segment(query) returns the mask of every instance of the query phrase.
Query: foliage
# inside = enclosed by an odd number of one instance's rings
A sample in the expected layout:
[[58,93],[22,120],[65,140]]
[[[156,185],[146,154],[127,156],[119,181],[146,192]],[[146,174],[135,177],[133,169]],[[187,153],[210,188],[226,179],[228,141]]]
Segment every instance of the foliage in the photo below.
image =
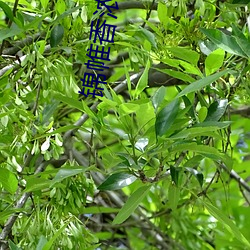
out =
[[0,79],[0,102],[1,106],[0,123],[1,138],[0,143],[0,221],[1,225],[0,242],[1,249],[173,249],[250,249],[249,215],[250,193],[249,178],[250,117],[249,52],[249,24],[248,1],[182,0],[160,1],[118,1],[117,19],[104,15],[106,21],[117,26],[114,44],[104,44],[105,48],[111,47],[111,60],[105,73],[109,83],[104,88],[104,97],[83,97],[78,94],[88,58],[86,54],[91,43],[89,36],[91,22],[100,18],[101,12],[93,15],[97,5],[97,1],[67,0],[51,1],[19,0],[0,2],[0,38],[1,42]]

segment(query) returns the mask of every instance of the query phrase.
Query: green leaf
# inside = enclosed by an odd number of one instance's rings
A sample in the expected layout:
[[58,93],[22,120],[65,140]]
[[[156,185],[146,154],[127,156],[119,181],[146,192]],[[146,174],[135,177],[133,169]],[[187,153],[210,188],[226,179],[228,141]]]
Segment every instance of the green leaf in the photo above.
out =
[[195,176],[199,183],[202,188],[202,186],[204,181],[204,177],[202,173],[193,168],[186,167],[185,169],[193,175]]
[[17,18],[15,17],[14,16],[14,21],[17,25],[18,26],[22,29],[23,27],[24,29],[24,20],[23,15],[19,12],[16,13]]
[[250,243],[240,231],[233,221],[228,218],[223,212],[211,204],[200,199],[203,203],[210,214],[214,217],[220,222],[221,222],[226,229],[234,236],[239,240],[246,246],[249,248],[250,248]]
[[26,187],[24,191],[25,192],[37,191],[42,190],[49,188],[51,184],[51,180],[46,179],[41,177],[38,178],[37,176],[26,177]]
[[208,110],[204,105],[203,108],[202,106],[198,112],[198,117],[200,122],[203,122],[205,119],[207,115]]
[[61,168],[58,172],[54,178],[51,183],[51,186],[55,184],[56,183],[60,182],[66,178],[68,178],[68,177],[76,175],[80,173],[85,172],[86,169],[82,167],[76,166],[78,167],[68,166],[70,167]]
[[114,213],[119,212],[120,209],[111,207],[94,206],[89,206],[91,207],[82,207],[80,210],[81,214],[97,214],[110,213]]
[[175,47],[167,49],[171,52],[172,52],[175,57],[179,58],[191,63],[192,65],[196,66],[199,60],[200,54],[197,52],[189,49],[178,47],[173,48]]
[[246,42],[248,42],[247,38],[245,36],[242,32],[236,25],[237,24],[232,23],[232,35],[236,37],[243,39],[241,40],[246,40]]
[[141,41],[145,41],[145,40],[149,41],[151,45],[153,48],[157,48],[157,43],[156,45],[155,37],[154,33],[150,32],[150,31],[139,26],[139,30],[136,31],[135,36],[138,36],[139,37]]
[[62,102],[67,104],[72,107],[77,109],[83,112],[85,112],[85,111],[83,107],[82,103],[77,100],[73,98],[68,97],[56,92],[55,91],[53,95],[54,97],[54,98]]
[[208,29],[200,28],[201,32],[202,32],[213,42],[220,48],[232,54],[238,55],[242,57],[246,57],[246,55],[241,48],[237,42],[236,38],[232,36],[229,36],[225,34],[221,31],[216,29]]
[[7,38],[14,36],[16,36],[23,32],[24,30],[19,28],[19,27],[15,25],[10,28],[0,30],[0,42]]
[[245,54],[249,57],[250,57],[250,43],[244,36],[244,39],[243,39],[239,37],[235,37],[236,40],[238,44]]
[[49,2],[49,0],[40,0],[41,4],[44,9],[46,9]]
[[224,114],[226,110],[228,104],[228,100],[226,99],[221,99],[223,100],[216,101],[210,105],[208,109],[208,113],[206,118],[204,122],[213,121],[219,121],[220,119]]
[[144,71],[141,76],[137,84],[134,95],[135,97],[136,99],[142,91],[147,87],[148,83],[148,73],[150,66],[150,60],[148,60]]
[[246,5],[249,4],[249,0],[233,0],[232,4],[242,4]]
[[60,134],[69,130],[79,128],[79,126],[71,125],[66,125],[68,126],[63,126],[59,128],[54,130],[53,132],[45,133],[41,135],[37,135],[39,136],[33,138],[32,140],[35,140],[50,136],[51,135]]
[[219,72],[196,81],[187,86],[186,88],[177,95],[177,98],[187,94],[193,92],[197,91],[203,88],[217,80],[224,75],[232,71],[228,70],[225,70],[220,72]]
[[136,209],[143,199],[147,194],[151,186],[149,185],[145,185],[139,188],[131,195],[130,196],[127,201],[121,209],[117,215],[112,223],[113,224],[120,224],[126,220],[134,211]]
[[230,161],[231,158],[229,157],[225,154],[219,152],[216,148],[205,145],[197,145],[197,144],[193,142],[191,143],[186,143],[174,145],[171,150],[172,153],[181,151],[186,150],[196,152],[215,161],[221,160],[230,168],[232,164]]
[[217,49],[218,47],[218,46],[208,39],[207,39],[203,41],[200,40],[199,43],[198,41],[200,49],[203,54],[208,55],[213,51]]
[[36,249],[37,250],[43,250],[43,248],[46,244],[48,242],[45,236],[43,235],[41,235],[37,246]]
[[185,162],[184,167],[191,168],[195,166],[198,166],[200,163],[204,158],[202,155],[196,155],[194,156]]
[[0,182],[4,188],[5,189],[12,194],[14,194],[16,191],[18,187],[18,181],[16,177],[12,172],[7,169],[3,168],[0,168]]
[[[196,120],[196,116],[195,114],[193,104],[192,106],[191,102],[187,96],[182,96],[183,102],[184,100],[185,108],[189,109],[188,110],[188,113],[190,117],[194,120]],[[181,88],[180,90],[179,86],[176,86],[179,92],[181,92]]]
[[2,8],[6,16],[12,21],[14,21],[14,17],[13,13],[11,9],[7,4],[2,1],[0,1],[0,8]]
[[64,31],[63,25],[59,24],[55,26],[54,27],[51,32],[50,41],[51,48],[52,47],[56,47],[61,41],[63,37]]
[[220,69],[223,64],[224,61],[225,51],[221,49],[218,49],[209,54],[205,61],[205,72],[207,76],[210,75]]
[[170,166],[170,172],[171,178],[175,185],[178,186],[179,174],[179,172],[182,170],[179,168],[175,168],[177,167]]
[[192,127],[187,129],[186,129],[176,134],[171,136],[170,139],[188,139],[193,138],[195,137],[204,135],[205,136],[207,132],[214,131],[220,128],[216,127]]
[[55,21],[54,20],[53,24],[57,23],[64,18],[69,15],[75,12],[81,8],[83,7],[82,3],[81,5],[79,5],[75,7],[73,7],[73,8],[66,11],[57,17]]
[[53,115],[56,109],[58,108],[59,102],[55,100],[52,100],[51,103],[47,104],[44,105],[44,108],[42,114],[42,124],[46,124],[50,119]]
[[0,222],[3,223],[4,223],[6,219],[8,219],[9,216],[15,213],[22,212],[24,211],[23,207],[22,209],[18,208],[20,209],[15,209],[7,207],[5,211],[0,212]]
[[193,65],[187,62],[180,60],[179,61],[179,65],[183,67],[181,68],[184,68],[184,72],[187,73],[197,75],[201,77],[203,77],[203,75],[197,66],[193,66]]
[[10,249],[11,250],[23,250],[20,248],[16,245],[10,240],[8,241]]
[[166,16],[167,11],[167,7],[166,4],[165,4],[161,2],[158,3],[157,11],[158,17],[161,23],[163,24],[167,24],[168,18],[167,14]]
[[140,105],[133,103],[121,103],[123,104],[119,105],[119,109],[121,114],[130,114],[135,112],[140,109]]
[[230,121],[216,122],[218,121],[203,121],[205,122],[198,123],[192,126],[195,127],[217,127],[217,129],[222,129],[227,127],[233,123]]
[[161,136],[165,134],[167,132],[174,122],[177,116],[179,108],[179,103],[178,99],[174,99],[173,101],[160,111],[156,118],[155,124],[156,136]]
[[195,79],[187,74],[182,72],[171,69],[162,69],[156,68],[156,70],[164,73],[168,75],[181,80],[185,82],[185,81],[190,83],[195,81]]
[[66,223],[67,222],[63,222],[65,223],[61,228],[55,232],[53,236],[45,245],[42,250],[47,250],[51,249],[52,246],[54,242],[65,229],[68,225],[70,223],[68,222]]
[[50,11],[51,12],[46,12],[44,15],[40,16],[34,16],[36,17],[31,19],[33,20],[25,26],[24,30],[26,31],[32,29],[37,29],[37,28],[45,18],[50,16],[52,12]]
[[168,203],[170,208],[174,211],[177,209],[178,202],[180,197],[180,189],[172,182],[171,181],[168,191]]
[[133,175],[124,172],[121,172],[113,174],[106,179],[98,188],[100,190],[117,190],[129,185],[134,182],[137,178]]
[[155,93],[152,97],[151,99],[153,106],[155,110],[156,112],[158,108],[163,101],[166,93],[166,87],[162,86],[155,92]]

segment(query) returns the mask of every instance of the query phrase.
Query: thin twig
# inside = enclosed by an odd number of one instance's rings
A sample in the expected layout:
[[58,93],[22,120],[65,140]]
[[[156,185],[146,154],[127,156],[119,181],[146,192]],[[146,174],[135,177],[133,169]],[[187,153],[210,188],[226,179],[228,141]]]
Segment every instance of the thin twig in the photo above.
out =
[[230,171],[225,165],[224,163],[220,163],[222,164],[218,164],[220,168],[221,168],[227,172],[230,176],[232,179],[236,180],[239,184],[240,185],[247,191],[250,192],[250,187],[237,173],[233,170]]
[[147,23],[145,22],[149,20],[152,10],[153,7],[155,3],[155,0],[153,0],[153,1],[150,8],[148,12],[147,12],[146,21],[144,21],[144,22],[141,27],[144,28],[146,24]]

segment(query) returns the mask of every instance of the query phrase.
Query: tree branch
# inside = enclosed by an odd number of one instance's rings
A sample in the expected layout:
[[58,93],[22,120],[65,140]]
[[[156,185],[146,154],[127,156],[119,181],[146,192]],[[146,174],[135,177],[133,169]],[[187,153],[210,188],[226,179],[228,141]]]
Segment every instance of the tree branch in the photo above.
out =
[[[8,236],[11,231],[12,228],[18,216],[17,214],[13,214],[13,215],[9,217],[9,218],[5,224],[0,235],[0,243]],[[27,192],[26,194],[25,192],[17,202],[14,208],[15,209],[19,209],[23,207],[27,201],[29,197],[31,194],[31,192]],[[36,170],[34,174],[39,174],[37,173],[43,172],[48,164],[48,162],[43,162]]]
[[226,171],[230,176],[230,177],[238,182],[240,186],[242,186],[246,191],[250,192],[250,187],[237,173],[233,170],[229,170],[224,163],[220,163],[222,164],[219,164],[219,167]]
[[44,32],[41,32],[37,33],[32,36],[28,36],[24,39],[13,44],[13,47],[7,48],[3,50],[3,55],[15,55],[18,51],[22,49],[26,46],[28,46],[32,44],[34,42],[38,40],[39,40],[44,37],[46,33]]

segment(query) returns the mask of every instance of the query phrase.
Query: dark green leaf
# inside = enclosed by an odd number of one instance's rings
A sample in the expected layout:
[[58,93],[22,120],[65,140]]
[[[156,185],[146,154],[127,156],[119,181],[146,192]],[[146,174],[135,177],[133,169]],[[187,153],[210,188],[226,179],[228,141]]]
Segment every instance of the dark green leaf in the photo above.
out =
[[69,15],[83,7],[83,5],[79,5],[75,7],[73,7],[73,8],[66,11],[57,17],[55,21],[52,23],[57,23],[64,18]]
[[233,0],[232,4],[244,4],[245,5],[249,4],[250,1],[248,0]]
[[20,248],[16,245],[10,240],[8,241],[10,249],[11,250],[21,250],[21,248]]
[[50,104],[44,105],[44,108],[42,114],[42,124],[46,124],[50,119],[53,115],[55,111],[58,108],[59,102],[60,101],[52,100]]
[[198,166],[200,163],[204,158],[204,157],[200,155],[196,155],[190,159],[186,162],[185,161],[184,167],[191,167]]
[[249,58],[250,56],[250,43],[246,38],[244,39],[237,37],[235,37],[237,42],[238,43],[240,47]]
[[24,211],[23,207],[21,210],[20,208],[18,209],[11,208],[7,207],[6,210],[0,212],[0,223],[4,223],[6,219],[8,219],[9,216],[15,213],[22,212]]
[[176,210],[180,196],[180,190],[175,184],[175,183],[171,182],[168,191],[168,202],[169,206],[173,211]]
[[69,97],[56,92],[54,92],[54,98],[62,102],[67,104],[72,107],[77,109],[83,112],[85,112],[84,107],[83,109],[83,104],[77,100],[73,98],[71,98]]
[[248,42],[247,38],[245,36],[239,28],[233,23],[232,24],[232,35],[246,41],[247,42]]
[[186,167],[185,169],[193,175],[195,176],[199,183],[201,187],[202,187],[204,179],[204,177],[202,173],[193,168]]
[[128,167],[132,166],[131,165],[129,161],[130,160],[130,156],[127,154],[121,153],[117,153],[118,157],[124,161],[122,163]]
[[157,110],[157,109],[160,105],[164,99],[166,92],[166,88],[163,86],[161,86],[155,93],[152,98],[151,98],[154,109]]
[[51,185],[56,184],[54,183],[60,182],[64,179],[69,177],[72,176],[76,175],[85,171],[86,170],[82,167],[75,167],[71,166],[67,168],[61,168],[56,175],[52,181]]
[[193,127],[216,127],[220,129],[228,127],[228,126],[233,123],[230,121],[216,122],[218,121],[203,121],[205,122],[195,124]]
[[170,138],[173,139],[186,139],[193,138],[199,136],[206,135],[208,132],[218,130],[216,129],[220,129],[216,127],[193,127],[183,130],[176,134],[171,136]]
[[[188,96],[182,96],[182,98],[184,102],[186,108],[188,108],[188,114],[189,114],[191,118],[195,120],[196,118],[193,105],[192,105],[190,101],[187,97]],[[176,86],[180,94],[181,90],[178,86],[177,86]]]
[[195,79],[189,75],[185,73],[171,69],[160,69],[156,68],[157,70],[166,74],[168,74],[168,75],[181,80],[185,82],[189,82],[190,83],[195,81]]
[[150,32],[150,31],[139,26],[139,30],[136,31],[135,36],[138,36],[140,39],[140,41],[144,41],[145,40],[149,41],[153,48],[157,48],[157,43],[156,45],[155,37],[154,33]]
[[14,18],[13,13],[11,9],[7,4],[2,1],[0,1],[0,8],[2,8],[6,16],[12,21],[14,21]]
[[37,246],[36,249],[37,250],[43,250],[43,248],[47,242],[47,240],[45,236],[43,235],[41,235]]
[[217,121],[221,120],[220,119],[224,114],[226,110],[228,104],[228,100],[226,99],[221,99],[223,100],[216,101],[210,105],[208,109],[208,113],[206,118],[204,122],[213,121],[217,122]]
[[63,25],[59,24],[57,25],[52,29],[50,39],[50,43],[51,47],[56,47],[61,41],[63,37],[64,31]]
[[182,170],[179,168],[175,168],[177,167],[170,166],[170,173],[172,181],[174,182],[176,186],[178,186],[179,174],[179,172]]
[[174,100],[164,108],[162,109],[156,117],[155,128],[156,132],[156,136],[161,136],[166,133],[171,126],[174,122],[178,113],[179,108],[179,104],[178,99],[176,99]]
[[35,18],[33,18],[33,16],[30,18],[31,22],[26,25],[24,29],[27,31],[27,30],[37,28],[45,18],[51,15],[51,12],[48,12],[43,15],[41,16],[35,16]]
[[18,12],[16,13],[18,14],[16,14],[18,18],[14,17],[14,21],[17,25],[18,26],[22,29],[24,26],[24,19],[22,15]]
[[7,169],[3,168],[0,168],[0,182],[5,189],[12,194],[14,194],[16,191],[18,187],[18,181],[16,177],[12,172]]
[[201,79],[194,82],[189,85],[181,92],[176,96],[179,97],[180,97],[189,93],[194,92],[198,90],[200,90],[206,86],[212,83],[224,75],[230,72],[230,70],[226,70],[219,72]]
[[246,57],[246,55],[237,42],[236,38],[232,36],[229,36],[225,34],[221,31],[216,29],[208,29],[200,28],[201,31],[213,42],[220,48],[232,54],[238,55],[242,57]]
[[207,202],[203,201],[202,201],[204,204],[209,213],[225,226],[225,227],[228,231],[232,233],[232,235],[236,237],[239,240],[246,246],[249,248],[250,248],[250,243],[240,231],[233,221],[226,216],[222,211],[211,204]]
[[151,186],[149,185],[144,185],[136,190],[132,195],[130,195],[127,201],[121,209],[117,215],[112,223],[113,224],[120,224],[126,220],[134,211],[136,209],[143,199],[147,194]]
[[149,59],[146,65],[146,67],[137,84],[134,96],[135,96],[136,99],[140,93],[147,87],[148,83],[148,73],[150,66],[150,62]]
[[10,37],[18,35],[23,32],[23,29],[21,29],[17,26],[15,25],[10,28],[4,29],[2,29],[0,31],[0,42],[5,39]]
[[113,174],[106,179],[98,188],[100,190],[117,190],[129,185],[135,181],[136,179],[137,178],[133,175],[127,173],[121,172]]

